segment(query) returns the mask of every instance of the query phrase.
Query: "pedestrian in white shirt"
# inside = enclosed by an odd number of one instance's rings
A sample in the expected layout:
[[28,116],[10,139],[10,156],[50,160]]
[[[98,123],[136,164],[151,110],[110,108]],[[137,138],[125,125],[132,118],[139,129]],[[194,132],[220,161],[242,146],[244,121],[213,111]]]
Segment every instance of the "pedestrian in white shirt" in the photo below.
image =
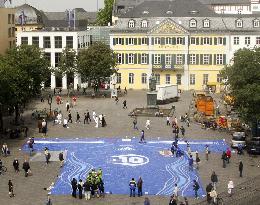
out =
[[175,184],[174,189],[174,195],[177,202],[178,202],[178,199],[179,189],[177,184]]
[[231,179],[228,183],[228,193],[230,197],[232,196],[233,192],[234,184],[232,180]]
[[149,118],[146,122],[145,128],[148,129],[150,129],[150,122]]

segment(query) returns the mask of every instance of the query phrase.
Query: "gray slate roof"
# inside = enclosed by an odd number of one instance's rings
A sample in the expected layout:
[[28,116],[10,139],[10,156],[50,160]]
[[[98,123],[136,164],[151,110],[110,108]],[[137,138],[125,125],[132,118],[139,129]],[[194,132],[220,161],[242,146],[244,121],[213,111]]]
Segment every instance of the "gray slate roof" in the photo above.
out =
[[209,5],[213,5],[226,4],[250,4],[250,0],[199,0],[201,3]]

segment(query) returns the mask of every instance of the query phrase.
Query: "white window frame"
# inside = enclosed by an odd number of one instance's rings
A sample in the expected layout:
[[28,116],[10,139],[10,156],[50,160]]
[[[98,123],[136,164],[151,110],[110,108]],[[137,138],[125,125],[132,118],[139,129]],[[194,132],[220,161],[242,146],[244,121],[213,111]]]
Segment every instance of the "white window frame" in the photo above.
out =
[[243,28],[243,20],[239,19],[237,19],[236,22],[236,27],[239,28]]
[[177,85],[181,85],[182,83],[182,74],[176,74],[176,83]]
[[128,56],[128,64],[134,64],[134,54],[132,53],[131,52]]
[[195,85],[196,83],[196,75],[194,74],[190,74],[190,85]]
[[141,76],[141,83],[143,84],[147,84],[147,74],[146,73],[142,73]]
[[160,45],[161,43],[161,38],[159,37],[155,37],[154,40],[154,45]]
[[160,74],[156,73],[155,76],[156,81],[156,85],[160,85]]
[[204,37],[203,40],[203,44],[206,45],[210,45],[210,38],[206,37]]
[[222,83],[223,79],[224,78],[220,75],[222,74],[217,74],[217,81],[218,83]]
[[208,54],[203,54],[203,64],[207,64],[207,66],[210,62],[210,55]]
[[253,27],[255,28],[259,28],[260,26],[260,20],[258,19],[254,19],[253,22]]
[[259,36],[257,37],[256,38],[256,45],[260,45],[260,36]]
[[189,63],[192,65],[196,64],[196,54],[190,54],[189,57]]
[[209,19],[205,19],[204,21],[203,19],[203,27],[206,28],[210,28],[210,20]]
[[161,64],[161,54],[154,54],[154,64],[157,65]]
[[147,64],[147,54],[146,53],[142,53],[141,56],[141,64]]
[[116,45],[122,45],[122,38],[116,38]]
[[197,21],[195,19],[191,19],[189,23],[190,28],[196,28],[197,26]]
[[170,74],[166,74],[165,77],[165,84],[171,84],[171,75]]
[[223,54],[217,54],[216,57],[216,64],[219,65],[223,65],[224,61],[223,56]]
[[250,45],[251,41],[251,39],[248,35],[246,38],[245,36],[245,45]]
[[132,18],[130,21],[129,19],[128,26],[130,28],[134,28],[135,26],[135,22]]
[[217,44],[219,45],[223,45],[224,39],[223,37],[218,37],[217,40]]
[[183,55],[181,54],[177,54],[176,57],[176,63],[177,65],[181,65],[183,61]]
[[176,40],[176,44],[178,45],[182,45],[183,41],[183,38],[181,37],[177,37]]
[[233,42],[234,45],[239,45],[240,38],[238,37],[234,37]]
[[134,38],[128,38],[128,45],[134,45]]
[[142,39],[141,37],[141,45],[147,45],[147,38],[143,37]]
[[117,53],[117,63],[119,64],[123,64],[123,57],[122,59],[123,54],[121,53]]
[[172,38],[170,37],[166,37],[165,42],[166,45],[171,45],[172,43]]
[[148,21],[146,20],[142,20],[141,23],[141,28],[147,28],[148,26]]
[[121,84],[122,80],[122,76],[121,73],[116,73],[116,80],[117,84]]
[[203,74],[203,85],[207,85],[209,78],[209,74]]
[[129,84],[134,84],[134,73],[129,73],[129,79],[128,80]]
[[172,55],[170,54],[166,54],[165,57],[165,65],[171,65],[172,63]]
[[190,44],[192,45],[196,45],[196,38],[195,37],[191,37],[190,40]]

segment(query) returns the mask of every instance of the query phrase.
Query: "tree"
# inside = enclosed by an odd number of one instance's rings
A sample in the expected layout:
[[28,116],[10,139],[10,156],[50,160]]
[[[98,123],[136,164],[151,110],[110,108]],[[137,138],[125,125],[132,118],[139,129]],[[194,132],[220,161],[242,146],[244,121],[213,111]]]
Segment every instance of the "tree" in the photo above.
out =
[[78,55],[78,66],[77,70],[80,75],[85,79],[87,79],[90,81],[94,81],[96,85],[97,84],[100,84],[101,80],[105,79],[105,78],[109,77],[116,72],[115,66],[117,65],[116,60],[116,56],[115,51],[111,50],[109,46],[101,42],[97,42],[92,45],[86,49],[80,51]]
[[59,72],[64,75],[67,74],[74,74],[72,73],[76,72],[77,64],[77,60],[76,51],[74,49],[66,48],[62,51],[62,54],[59,62],[58,69]]
[[227,79],[227,82],[230,87],[231,93],[235,100],[235,104],[242,118],[246,122],[251,124],[254,128],[257,121],[260,120],[260,68],[259,70],[260,64],[260,48],[256,48],[252,49],[241,49],[237,51],[234,55],[234,61],[233,65],[227,66],[224,69],[222,73],[223,77]]
[[0,86],[6,89],[0,89],[0,102],[1,104],[12,108],[15,107],[15,123],[18,119],[19,110],[19,106],[23,105],[36,95],[40,93],[42,87],[42,83],[47,79],[49,71],[48,61],[43,57],[43,54],[41,50],[35,46],[22,45],[8,50],[5,56],[1,56],[0,61],[0,76],[1,74],[0,82]]
[[112,21],[112,16],[114,0],[104,0],[104,5],[105,5],[103,9],[100,9],[97,15],[97,24],[101,26],[106,26],[109,22],[111,25]]

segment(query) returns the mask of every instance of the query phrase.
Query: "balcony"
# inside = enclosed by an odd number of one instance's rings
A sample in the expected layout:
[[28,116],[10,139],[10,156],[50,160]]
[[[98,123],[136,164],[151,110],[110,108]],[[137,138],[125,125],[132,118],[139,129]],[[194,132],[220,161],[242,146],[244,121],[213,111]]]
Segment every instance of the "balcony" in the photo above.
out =
[[180,64],[173,64],[175,65],[171,64],[165,65],[159,64],[155,65],[157,64],[153,64],[152,67],[153,70],[162,70],[160,71],[164,70],[168,70],[166,71],[173,70],[184,70],[184,65]]

